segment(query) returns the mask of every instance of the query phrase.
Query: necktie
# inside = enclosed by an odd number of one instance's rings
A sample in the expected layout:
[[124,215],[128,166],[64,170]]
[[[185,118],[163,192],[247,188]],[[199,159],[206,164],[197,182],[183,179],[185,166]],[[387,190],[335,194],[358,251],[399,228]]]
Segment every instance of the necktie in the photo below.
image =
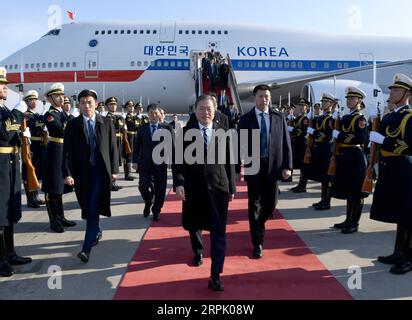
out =
[[91,162],[92,166],[94,166],[96,165],[95,152],[95,141],[94,132],[91,120],[88,120],[88,132],[89,144],[91,152]]
[[151,129],[152,133],[152,138],[157,129],[157,125],[151,125],[152,131]]
[[268,142],[267,127],[266,122],[264,117],[264,113],[261,113],[261,129],[260,140],[261,154],[261,158],[267,158],[269,157]]
[[204,145],[205,155],[207,154],[208,146],[208,141],[207,128],[204,128],[202,129],[203,131]]

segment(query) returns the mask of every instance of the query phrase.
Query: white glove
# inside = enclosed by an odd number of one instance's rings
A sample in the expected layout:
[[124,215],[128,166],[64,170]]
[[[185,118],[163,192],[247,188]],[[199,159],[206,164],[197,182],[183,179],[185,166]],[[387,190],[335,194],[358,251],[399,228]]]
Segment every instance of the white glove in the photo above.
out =
[[294,130],[294,127],[288,126],[288,130],[291,134]]
[[294,116],[290,114],[288,117],[288,120],[294,120]]
[[31,133],[29,128],[27,127],[25,131],[23,132],[23,136],[27,138],[31,138]]
[[307,132],[309,135],[313,135],[315,131],[314,129],[309,127],[307,130]]
[[310,120],[312,117],[312,112],[310,111],[307,115],[307,116]]
[[334,139],[338,139],[339,136],[341,132],[337,130],[333,130],[333,137]]
[[386,137],[377,132],[373,131],[370,134],[370,141],[373,142],[374,142],[381,145],[384,143],[385,138]]
[[127,132],[128,128],[126,124],[125,123],[124,128]]
[[334,120],[338,119],[339,114],[337,111],[333,113],[332,117]]

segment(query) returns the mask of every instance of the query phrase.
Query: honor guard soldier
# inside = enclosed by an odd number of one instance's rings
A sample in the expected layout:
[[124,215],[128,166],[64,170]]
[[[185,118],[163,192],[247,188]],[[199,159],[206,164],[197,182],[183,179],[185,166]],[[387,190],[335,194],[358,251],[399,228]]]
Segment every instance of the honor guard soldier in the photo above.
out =
[[[45,127],[44,118],[36,112],[36,104],[39,96],[37,91],[31,90],[24,95],[24,100],[28,107],[28,108],[24,115],[27,121],[27,127],[29,128],[31,135],[31,141],[30,148],[32,156],[32,163],[35,169],[36,176],[38,180],[42,180],[43,170],[43,164],[45,149],[44,137]],[[29,208],[40,208],[40,206],[45,205],[45,202],[39,198],[38,190],[30,192],[28,189],[27,172],[26,164],[22,161],[22,178],[27,197],[27,203]]]
[[322,104],[316,103],[314,106],[314,118],[316,118],[322,114],[321,105]]
[[0,68],[0,277],[11,277],[14,273],[12,266],[28,264],[32,262],[32,258],[26,258],[18,256],[15,251],[14,244],[14,224],[18,223],[22,216],[21,205],[21,185],[19,148],[21,144],[20,135],[20,130],[23,119],[23,114],[16,110],[11,111],[3,104],[7,97],[8,90],[7,86],[8,82],[6,77],[7,73],[5,68]]
[[105,109],[105,104],[102,102],[98,103],[98,105],[96,111],[101,115],[103,115],[103,113]]
[[[119,158],[119,165],[121,165],[122,161],[123,146],[122,135],[125,129],[125,120],[122,116],[116,115],[114,114],[117,110],[118,105],[118,101],[116,97],[110,97],[110,98],[106,100],[105,104],[108,110],[107,116],[105,116],[109,118],[113,121],[116,131],[116,135],[117,143]],[[114,180],[112,183],[112,191],[118,191],[123,188],[119,186],[118,186],[116,182]]]
[[380,145],[379,175],[375,190],[371,213],[371,219],[383,222],[397,224],[397,233],[394,253],[390,256],[377,258],[380,262],[394,265],[390,271],[394,274],[403,274],[412,271],[412,188],[412,111],[409,105],[409,101],[412,95],[412,79],[403,74],[397,74],[394,79],[394,84],[390,87],[390,102],[396,105],[394,110],[383,118],[378,132],[371,131],[369,140]]
[[304,160],[307,147],[307,131],[309,124],[309,119],[307,116],[308,107],[310,107],[310,103],[304,97],[299,100],[300,111],[300,115],[292,121],[292,125],[288,128],[291,133],[292,142],[293,150],[293,159],[294,169],[300,169],[300,177],[298,186],[292,189],[293,192],[298,193],[302,193],[306,192],[306,188],[308,180],[304,172]]
[[149,118],[147,116],[143,115],[144,110],[143,105],[142,103],[137,103],[135,107],[136,112],[136,116],[140,121],[140,125],[150,123]]
[[322,183],[322,190],[321,201],[312,206],[317,210],[330,210],[331,192],[331,178],[328,174],[329,165],[332,155],[332,142],[333,138],[332,136],[334,128],[334,120],[332,116],[332,109],[337,103],[335,98],[332,94],[324,93],[321,100],[322,104],[323,114],[315,119],[314,128],[308,128],[307,133],[313,136],[313,146],[311,150],[311,160],[309,168],[308,178],[315,181]]
[[46,195],[46,204],[49,217],[51,230],[61,233],[65,232],[64,227],[75,227],[76,223],[65,218],[62,197],[65,192],[65,186],[62,169],[63,161],[63,155],[64,133],[69,117],[62,109],[64,104],[64,85],[57,83],[51,86],[45,94],[51,106],[49,110],[44,116],[45,121],[49,134],[49,141],[46,148],[43,175],[43,181],[42,190]]
[[363,184],[366,174],[366,157],[364,151],[364,145],[368,138],[367,120],[361,111],[361,105],[366,96],[365,92],[358,88],[354,87],[347,87],[346,92],[347,106],[351,112],[341,118],[339,130],[334,130],[333,135],[336,145],[336,170],[335,177],[332,189],[332,197],[343,200],[347,200],[347,206],[346,219],[343,223],[337,224],[334,227],[342,230],[342,233],[349,234],[357,232],[364,203],[364,198],[368,198],[368,193],[362,192]]
[[127,139],[132,153],[128,155],[125,151],[125,148],[123,148],[124,167],[125,177],[125,181],[134,181],[134,179],[131,175],[133,148],[135,138],[138,128],[140,125],[140,119],[138,119],[134,113],[134,108],[135,106],[133,101],[128,101],[125,105],[125,109],[127,113],[125,122],[127,129]]

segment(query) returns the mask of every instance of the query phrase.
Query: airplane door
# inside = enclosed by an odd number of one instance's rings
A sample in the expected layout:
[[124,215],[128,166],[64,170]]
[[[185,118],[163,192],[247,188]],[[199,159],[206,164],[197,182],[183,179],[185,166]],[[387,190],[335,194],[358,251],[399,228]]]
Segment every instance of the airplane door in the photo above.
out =
[[373,64],[374,58],[374,54],[372,53],[360,53],[360,66],[365,66]]
[[86,52],[85,55],[85,78],[98,78],[99,62],[99,52]]
[[166,21],[166,23],[162,23],[160,27],[160,42],[163,43],[174,43],[175,39],[176,23],[176,22],[167,23]]

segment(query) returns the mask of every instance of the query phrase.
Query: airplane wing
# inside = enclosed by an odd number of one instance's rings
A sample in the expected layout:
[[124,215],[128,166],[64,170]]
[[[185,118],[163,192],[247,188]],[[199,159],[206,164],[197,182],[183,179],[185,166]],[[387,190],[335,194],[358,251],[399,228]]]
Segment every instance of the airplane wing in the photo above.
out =
[[[308,82],[317,81],[330,78],[363,71],[372,70],[373,68],[373,64],[362,66],[359,67],[344,69],[330,72],[311,74],[301,76],[270,80],[265,81],[261,82],[254,82],[240,83],[238,86],[238,91],[241,98],[247,98],[251,96],[255,86],[261,84],[265,84],[269,86],[272,90],[281,89],[282,87],[291,86],[303,85]],[[382,63],[377,64],[378,69],[403,65],[412,63],[412,59],[408,60],[399,61]]]

